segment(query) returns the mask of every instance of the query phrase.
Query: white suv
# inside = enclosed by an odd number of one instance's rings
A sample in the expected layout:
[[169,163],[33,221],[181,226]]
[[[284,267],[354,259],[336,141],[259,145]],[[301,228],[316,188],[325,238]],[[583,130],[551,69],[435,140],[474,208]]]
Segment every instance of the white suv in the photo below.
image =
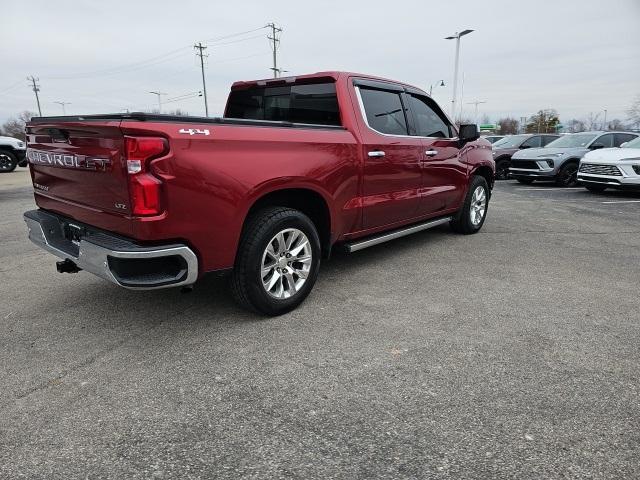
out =
[[600,192],[608,188],[631,188],[640,190],[640,137],[623,144],[620,148],[611,148],[596,150],[588,153],[581,159],[577,176],[578,181],[591,191]]
[[26,166],[26,147],[23,141],[12,137],[0,136],[0,173],[11,172],[18,166]]

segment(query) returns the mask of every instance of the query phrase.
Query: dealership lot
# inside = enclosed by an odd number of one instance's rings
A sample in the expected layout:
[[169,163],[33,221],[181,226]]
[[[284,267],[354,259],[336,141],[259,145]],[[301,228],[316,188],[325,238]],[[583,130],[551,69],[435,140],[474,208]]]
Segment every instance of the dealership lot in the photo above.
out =
[[188,295],[174,290],[136,293],[122,290],[89,274],[57,275],[54,258],[28,242],[21,212],[35,207],[25,170],[0,176],[1,281],[5,291],[0,306],[0,477],[89,478],[236,478],[241,475],[257,478],[560,478],[636,478],[640,476],[640,320],[638,293],[640,282],[640,195],[613,191],[596,196],[581,188],[563,190],[550,185],[523,186],[513,181],[497,183],[483,231],[473,236],[454,235],[446,228],[424,232],[347,256],[339,253],[324,265],[313,293],[299,309],[278,318],[260,319],[239,309],[230,299],[224,279],[206,278]]

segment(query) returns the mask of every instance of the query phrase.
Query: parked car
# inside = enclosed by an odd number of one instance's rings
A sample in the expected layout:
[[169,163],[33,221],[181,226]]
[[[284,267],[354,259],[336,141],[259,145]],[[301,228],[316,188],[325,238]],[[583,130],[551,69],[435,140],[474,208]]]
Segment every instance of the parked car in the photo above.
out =
[[577,175],[580,159],[589,151],[603,148],[616,147],[637,137],[638,134],[623,132],[603,132],[595,131],[564,135],[542,148],[534,148],[518,152],[513,155],[509,171],[512,177],[516,178],[521,183],[530,184],[537,180],[554,180],[558,186],[569,187],[577,185]]
[[500,140],[505,137],[501,135],[489,135],[485,136],[482,136],[482,138],[488,141],[492,144],[493,144],[499,140]]
[[477,125],[462,125],[459,131],[432,98],[419,89],[400,82],[344,72],[325,72],[303,76],[234,83],[223,118],[184,117],[141,113],[33,119],[27,126],[29,158],[37,209],[24,213],[31,241],[64,260],[57,263],[59,272],[76,272],[83,269],[128,289],[147,289],[191,285],[207,272],[231,273],[231,291],[238,302],[250,310],[274,316],[295,308],[309,293],[315,283],[322,257],[326,258],[336,245],[351,252],[446,223],[459,233],[470,234],[479,231],[485,221],[495,169],[489,142],[479,139]]
[[0,173],[5,173],[14,171],[17,166],[21,166],[23,167],[27,165],[26,154],[25,156],[26,148],[25,143],[21,140],[12,137],[0,136]]
[[581,160],[577,176],[579,182],[592,192],[601,192],[608,188],[640,190],[640,137],[625,143],[619,148],[606,148],[587,153]]
[[520,150],[543,147],[560,137],[559,135],[549,134],[520,134],[506,137],[493,144],[493,157],[496,164],[496,180],[503,180],[509,178],[509,169],[511,165],[511,158],[514,153]]

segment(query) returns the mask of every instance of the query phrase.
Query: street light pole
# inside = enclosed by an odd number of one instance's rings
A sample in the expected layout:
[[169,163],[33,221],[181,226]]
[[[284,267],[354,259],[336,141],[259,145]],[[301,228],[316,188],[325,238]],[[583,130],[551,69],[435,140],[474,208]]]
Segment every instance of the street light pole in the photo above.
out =
[[459,61],[460,41],[461,37],[470,33],[475,30],[466,29],[461,32],[456,32],[453,36],[445,37],[445,39],[449,40],[456,39],[456,49],[454,69],[453,89],[452,102],[452,106],[451,111],[452,119],[455,123],[455,119],[457,96],[457,82],[459,66]]
[[150,91],[149,93],[156,95],[158,100],[159,113],[162,113],[162,105],[161,96],[163,95],[167,95],[166,93],[159,91]]
[[438,80],[435,84],[431,84],[430,87],[429,92],[429,96],[432,96],[433,88],[435,85],[436,87],[440,86],[444,87],[445,85],[444,80]]
[[604,109],[604,121],[603,130],[608,130],[607,121],[607,109]]

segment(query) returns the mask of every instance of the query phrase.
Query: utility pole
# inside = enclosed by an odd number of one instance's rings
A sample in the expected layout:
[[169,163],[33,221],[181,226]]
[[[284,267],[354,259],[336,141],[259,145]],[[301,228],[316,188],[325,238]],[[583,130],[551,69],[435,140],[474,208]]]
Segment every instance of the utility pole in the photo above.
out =
[[278,78],[281,72],[281,71],[277,66],[277,50],[279,46],[280,40],[279,35],[282,31],[282,28],[277,27],[274,22],[267,24],[267,27],[271,28],[272,33],[267,38],[269,39],[273,54],[273,67],[270,68],[273,72],[273,78]]
[[204,96],[205,110],[205,117],[209,117],[208,105],[206,85],[204,69],[204,58],[209,56],[203,53],[207,47],[203,46],[201,42],[193,47],[199,51],[196,54],[200,59],[202,78]]
[[467,104],[471,104],[475,105],[475,123],[478,124],[478,105],[481,104],[488,103],[485,101],[475,101],[473,102],[467,102]]
[[468,29],[461,32],[456,32],[453,36],[445,37],[445,39],[449,40],[456,39],[456,48],[454,70],[454,79],[452,101],[452,120],[455,122],[457,95],[457,83],[459,64],[460,38],[463,36],[473,32],[473,30]]
[[63,115],[66,115],[66,110],[65,106],[71,104],[71,102],[57,101],[52,102],[61,105],[63,111]]
[[36,98],[39,115],[40,116],[42,116],[42,113],[39,98],[38,92],[40,91],[39,85],[35,82],[39,81],[39,79],[34,77],[32,74],[31,76],[26,78],[31,82],[31,85]]
[[604,109],[604,115],[603,130],[608,130],[607,119],[607,109]]
[[159,111],[159,113],[162,113],[162,107],[161,96],[163,95],[167,95],[167,93],[159,91],[150,91],[149,93],[157,95]]

